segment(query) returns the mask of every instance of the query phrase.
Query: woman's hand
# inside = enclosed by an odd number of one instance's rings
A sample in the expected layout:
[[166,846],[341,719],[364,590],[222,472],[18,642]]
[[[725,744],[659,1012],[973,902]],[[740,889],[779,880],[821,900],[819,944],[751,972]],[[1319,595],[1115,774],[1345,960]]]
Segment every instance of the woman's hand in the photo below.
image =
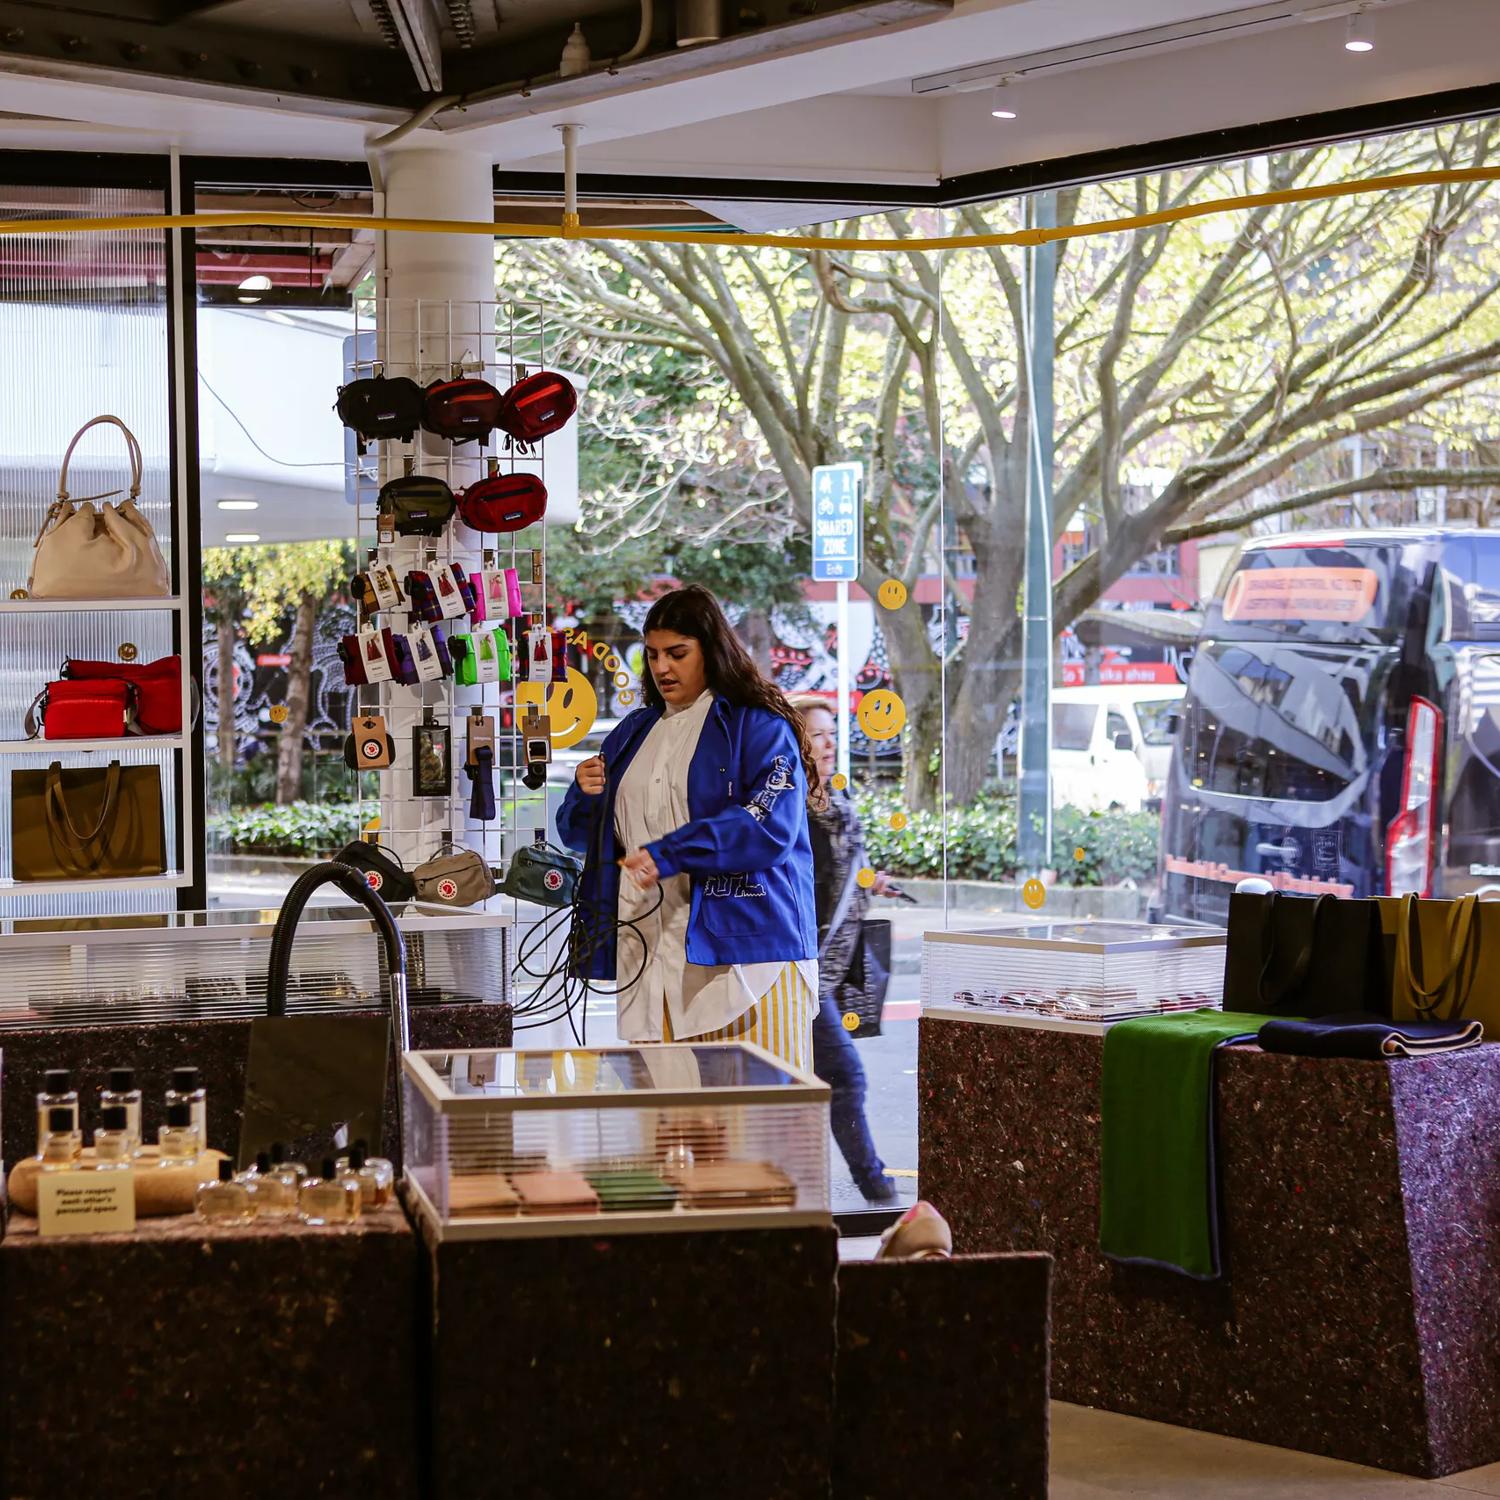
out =
[[660,878],[659,872],[651,855],[643,848],[639,848],[620,861],[620,867],[628,875],[643,889],[648,889],[657,884]]
[[587,795],[596,796],[604,791],[606,782],[605,765],[602,756],[594,756],[579,763],[575,772],[575,780],[580,790]]
[[894,883],[885,871],[876,871],[875,880],[871,890],[873,895],[878,896],[886,895],[893,887]]

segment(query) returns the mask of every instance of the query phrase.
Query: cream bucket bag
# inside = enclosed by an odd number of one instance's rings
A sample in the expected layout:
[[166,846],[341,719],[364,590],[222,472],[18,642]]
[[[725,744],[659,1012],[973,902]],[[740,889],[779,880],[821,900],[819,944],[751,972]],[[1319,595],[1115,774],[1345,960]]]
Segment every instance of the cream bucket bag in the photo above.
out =
[[[170,595],[170,576],[152,528],[135,504],[142,485],[142,455],[136,438],[119,418],[105,414],[91,419],[73,436],[63,460],[57,498],[48,511],[38,535],[27,591],[35,599],[123,599],[163,597]],[[118,489],[73,502],[67,490],[68,469],[75,447],[85,432],[99,423],[117,426],[125,436],[131,465],[129,496],[117,505],[105,503],[96,510],[92,502],[120,493]]]

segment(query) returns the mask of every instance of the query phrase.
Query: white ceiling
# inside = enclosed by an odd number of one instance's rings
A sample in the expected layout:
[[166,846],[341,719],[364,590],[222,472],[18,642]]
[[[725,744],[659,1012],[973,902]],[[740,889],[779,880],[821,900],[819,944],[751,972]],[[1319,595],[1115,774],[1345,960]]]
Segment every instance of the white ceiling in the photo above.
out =
[[[912,78],[1235,11],[1265,10],[1227,0],[961,0],[952,11],[779,57],[715,66],[709,53],[699,73],[665,82],[632,82],[628,72],[599,74],[593,97],[549,105],[546,87],[537,88],[525,116],[479,124],[451,111],[429,132],[508,168],[555,171],[561,166],[556,125],[580,123],[584,172],[921,185],[984,170],[1493,83],[1500,79],[1496,0],[1393,0],[1375,7],[1376,49],[1360,56],[1343,51],[1344,19],[1326,20],[1079,66],[1015,85],[1018,120],[993,121],[986,93],[913,97]],[[389,110],[366,121],[331,117],[297,101],[205,100],[79,80],[7,74],[0,60],[0,149],[44,147],[359,159],[367,137],[398,118]],[[1287,0],[1293,11],[1327,0]]]

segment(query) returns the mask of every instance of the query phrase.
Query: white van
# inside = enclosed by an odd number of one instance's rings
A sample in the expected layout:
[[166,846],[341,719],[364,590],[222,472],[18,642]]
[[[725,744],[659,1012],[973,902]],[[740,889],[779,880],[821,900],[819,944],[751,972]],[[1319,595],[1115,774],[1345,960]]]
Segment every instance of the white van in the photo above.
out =
[[1184,686],[1159,684],[1111,685],[1058,688],[1053,693],[1051,773],[1054,806],[1070,806],[1091,812],[1117,807],[1130,812],[1159,806],[1171,756],[1174,718],[1185,694]]

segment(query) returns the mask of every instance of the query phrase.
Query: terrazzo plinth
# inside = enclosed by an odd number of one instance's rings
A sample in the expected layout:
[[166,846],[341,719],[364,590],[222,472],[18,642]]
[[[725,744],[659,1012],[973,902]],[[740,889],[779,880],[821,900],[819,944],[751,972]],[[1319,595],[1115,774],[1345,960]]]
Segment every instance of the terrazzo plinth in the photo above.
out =
[[1389,1063],[1266,1055],[1252,1045],[1225,1049],[1218,1061],[1218,1118],[1226,1275],[1214,1284],[1110,1262],[1098,1250],[1100,1038],[924,1017],[918,1063],[922,1191],[947,1215],[963,1251],[1044,1250],[1054,1255],[1052,1392],[1061,1399],[1426,1476],[1444,1475],[1500,1458],[1500,1047]]
[[938,1495],[944,1500],[1044,1500],[1048,1489],[1048,1379],[1050,1259],[1043,1254],[957,1256],[948,1260],[850,1262],[839,1265],[833,1500],[909,1500]]
[[0,1444],[6,1497],[183,1495],[305,1497],[408,1497],[419,1494],[419,1243],[399,1207],[391,1206],[342,1227],[204,1225],[192,1217],[141,1221],[135,1234],[41,1240],[33,1220],[13,1214],[0,1247],[0,1322],[5,1344],[0,1379]]
[[660,1500],[701,1495],[723,1500],[827,1500],[833,1389],[836,1238],[833,1229],[785,1229],[447,1242],[430,1246],[435,1335],[433,1349],[433,1467],[439,1500],[564,1500]]

